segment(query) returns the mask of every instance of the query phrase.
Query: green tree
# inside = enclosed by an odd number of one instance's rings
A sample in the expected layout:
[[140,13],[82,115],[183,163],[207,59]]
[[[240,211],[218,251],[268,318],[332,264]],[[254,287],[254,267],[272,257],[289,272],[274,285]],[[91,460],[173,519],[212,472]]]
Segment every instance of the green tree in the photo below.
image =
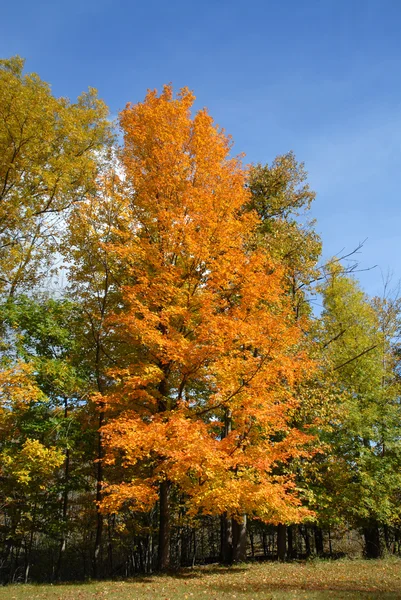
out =
[[400,468],[401,464],[401,408],[399,398],[400,390],[398,374],[398,362],[394,344],[400,321],[399,303],[376,299],[372,301],[361,291],[356,281],[342,272],[337,264],[330,269],[326,283],[322,287],[324,303],[321,339],[324,362],[323,371],[337,396],[337,406],[331,419],[329,440],[331,452],[322,468],[325,472],[323,480],[330,485],[325,490],[325,505],[328,511],[362,530],[365,538],[365,554],[370,557],[380,556],[381,550],[379,527],[393,524],[399,520],[399,492],[401,488]]
[[317,265],[321,252],[321,241],[314,228],[315,222],[308,218],[308,213],[315,198],[315,194],[306,182],[308,177],[303,164],[298,162],[293,152],[276,157],[270,166],[258,164],[251,167],[248,178],[248,186],[251,196],[247,209],[256,211],[260,219],[259,242],[265,246],[271,255],[286,267],[286,282],[292,298],[293,306],[297,316],[310,313],[310,305],[308,301],[308,293],[311,289],[311,285],[320,275]]
[[[9,349],[3,356],[0,374],[2,386],[0,449],[2,458],[3,498],[5,505],[3,529],[3,559],[9,568],[11,578],[17,566],[13,564],[11,553],[24,557],[28,571],[33,544],[46,537],[56,557],[53,576],[58,579],[68,536],[71,532],[69,499],[73,491],[76,497],[84,489],[88,462],[82,415],[84,408],[82,400],[88,387],[86,372],[78,358],[79,352],[76,346],[77,316],[74,304],[66,300],[56,300],[42,294],[36,297],[19,296],[8,300],[2,307],[2,321],[8,325]],[[36,454],[38,458],[38,471],[32,471]],[[39,466],[42,459],[50,465],[47,470]],[[25,535],[29,537],[29,542],[20,547]],[[33,512],[36,518],[27,519]]]

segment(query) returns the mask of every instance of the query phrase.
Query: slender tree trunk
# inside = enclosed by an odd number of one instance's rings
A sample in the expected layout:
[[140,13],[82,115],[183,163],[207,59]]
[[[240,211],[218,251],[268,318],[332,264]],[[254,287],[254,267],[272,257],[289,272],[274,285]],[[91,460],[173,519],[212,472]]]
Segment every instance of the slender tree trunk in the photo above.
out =
[[[231,564],[233,560],[233,523],[231,518],[225,512],[221,517],[221,562],[224,564]],[[223,438],[228,436],[232,429],[232,417],[230,411],[226,409],[224,425]]]
[[263,531],[262,536],[262,541],[264,556],[266,557],[268,553],[267,542],[267,538],[266,533],[267,532]]
[[306,555],[309,557],[311,554],[311,549],[310,540],[309,529],[307,525],[304,526],[305,536],[305,543]]
[[181,550],[181,562],[180,566],[187,566],[189,553],[188,550],[188,531],[187,527],[183,527],[181,530],[181,546],[180,544]]
[[288,545],[287,556],[292,559],[296,559],[297,557],[297,550],[296,529],[294,525],[291,525],[287,527],[287,535]]
[[250,532],[250,536],[251,553],[252,558],[254,558],[255,554],[254,547],[254,533],[252,532]]
[[390,540],[389,529],[387,525],[384,525],[383,528],[385,541],[386,551],[390,553],[392,549],[392,544]]
[[[102,493],[104,480],[103,463],[104,453],[102,428],[105,423],[105,407],[103,401],[99,405],[99,412],[98,429],[96,467],[96,527],[95,542],[93,558],[93,575],[95,579],[99,577],[99,564],[101,560],[102,538],[104,523],[104,518],[99,506],[102,499]],[[100,307],[100,320],[98,328],[92,331],[96,343],[95,362],[95,368],[97,387],[98,392],[103,395],[106,387],[106,383],[104,375],[103,355],[102,346],[102,337],[104,333],[103,326],[107,308],[109,285],[109,271],[107,265],[105,265],[104,291]]]
[[104,414],[102,408],[101,409],[98,426],[99,424],[96,470],[96,528],[95,543],[93,561],[93,575],[95,579],[99,577],[99,566],[101,555],[102,536],[104,523],[104,518],[99,509],[99,504],[102,498],[103,476],[103,466],[102,462],[103,458],[103,442],[101,429],[104,424]]
[[232,522],[233,556],[233,562],[245,562],[247,558],[247,533],[246,528],[247,520],[247,516],[248,515],[244,514],[240,522],[233,519]]
[[107,548],[108,560],[108,564],[109,576],[112,577],[113,575],[114,568],[113,561],[113,537],[112,533],[114,528],[114,525],[115,515],[113,515],[108,517],[108,541]]
[[33,516],[31,526],[28,543],[25,546],[25,564],[24,583],[28,583],[29,574],[31,563],[31,557],[33,545],[34,535],[36,527],[36,513],[37,507],[35,503],[33,510]]
[[[55,579],[58,580],[60,579],[61,568],[63,556],[66,548],[67,528],[68,497],[69,472],[70,460],[70,451],[67,445],[65,449],[64,476],[63,478],[64,488],[62,498],[62,526],[61,535],[57,560],[55,570]],[[68,419],[68,401],[66,397],[64,400],[64,418]]]
[[329,550],[330,557],[334,556],[333,555],[332,543],[331,532],[330,527],[328,531]]
[[196,530],[194,527],[193,532],[193,553],[192,564],[192,568],[195,566],[197,554],[197,539]]
[[310,543],[309,531],[307,525],[301,526],[300,524],[299,529],[299,533],[303,536],[305,544],[305,553],[308,558],[311,554],[311,550]]
[[165,481],[160,484],[160,508],[159,531],[158,563],[158,571],[165,571],[169,569],[170,565],[170,540],[171,534],[170,511],[169,500],[170,482]]
[[286,555],[286,542],[287,526],[284,524],[278,524],[277,529],[277,555],[279,561],[285,561]]
[[314,529],[315,548],[317,556],[321,556],[324,554],[323,533],[322,529],[315,524]]

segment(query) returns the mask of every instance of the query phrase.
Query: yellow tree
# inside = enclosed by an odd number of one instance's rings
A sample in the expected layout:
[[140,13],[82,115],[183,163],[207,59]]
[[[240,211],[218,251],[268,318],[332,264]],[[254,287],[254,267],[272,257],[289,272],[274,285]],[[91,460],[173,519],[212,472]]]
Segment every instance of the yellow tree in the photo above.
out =
[[146,510],[159,500],[159,569],[169,565],[170,495],[172,489],[179,489],[188,499],[188,510],[194,514],[224,514],[239,521],[245,512],[269,522],[299,521],[304,515],[290,475],[283,475],[278,465],[301,453],[309,436],[289,426],[289,413],[296,404],[292,388],[312,365],[301,349],[303,319],[296,319],[283,286],[284,269],[256,241],[260,224],[257,212],[242,210],[251,200],[245,184],[246,174],[239,159],[229,157],[231,141],[215,124],[205,109],[190,117],[194,96],[185,88],[174,99],[171,87],[166,86],[160,96],[150,91],[143,103],[127,106],[120,116],[125,141],[121,157],[124,173],[125,196],[124,222],[115,231],[116,239],[106,247],[125,274],[121,302],[112,319],[113,332],[132,349],[124,367],[112,370],[115,386],[99,398],[109,411],[110,421],[103,429],[108,463],[115,465],[115,477],[103,501],[104,511],[117,512],[125,505],[134,510]]
[[107,119],[108,108],[97,98],[96,91],[92,89],[79,97],[75,104],[64,98],[56,98],[51,94],[50,87],[35,74],[23,74],[24,61],[18,57],[0,61],[0,293],[12,296],[18,289],[31,288],[40,274],[44,274],[51,261],[50,249],[54,248],[54,236],[59,230],[60,215],[73,204],[83,199],[93,187],[98,169],[99,152],[110,138],[110,125]]
[[[35,380],[33,366],[21,361],[11,366],[0,366],[0,477],[1,481],[0,502],[2,509],[1,525],[3,538],[2,559],[6,574],[10,568],[10,578],[14,575],[13,561],[9,558],[15,550],[17,557],[24,544],[25,583],[28,579],[34,538],[43,504],[51,502],[58,469],[64,461],[63,453],[55,447],[47,445],[34,437],[28,437],[26,430],[32,408],[41,402],[45,402],[46,398]],[[37,435],[36,428],[32,428],[33,436]]]

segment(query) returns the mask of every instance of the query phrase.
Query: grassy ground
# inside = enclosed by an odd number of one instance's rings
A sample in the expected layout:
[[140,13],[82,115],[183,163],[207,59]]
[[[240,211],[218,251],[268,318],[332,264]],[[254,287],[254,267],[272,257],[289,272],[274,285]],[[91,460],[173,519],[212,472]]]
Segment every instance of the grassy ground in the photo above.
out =
[[16,585],[0,588],[0,600],[101,600],[173,600],[177,599],[198,600],[232,599],[243,600],[292,600],[297,599],[324,600],[328,599],[377,600],[401,600],[401,559],[387,559],[374,561],[355,560],[325,561],[311,561],[304,563],[279,564],[275,563],[249,564],[227,568],[213,566],[182,570],[178,574],[167,576],[149,576],[127,581],[103,582],[60,585]]

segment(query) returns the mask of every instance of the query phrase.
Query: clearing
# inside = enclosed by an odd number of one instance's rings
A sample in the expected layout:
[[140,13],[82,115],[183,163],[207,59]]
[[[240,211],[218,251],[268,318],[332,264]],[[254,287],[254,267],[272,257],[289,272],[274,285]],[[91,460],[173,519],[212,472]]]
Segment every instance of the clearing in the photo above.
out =
[[217,566],[198,567],[193,569],[185,569],[173,575],[139,577],[131,580],[52,585],[12,585],[0,588],[0,600],[107,600],[173,600],[177,599],[198,600],[213,599],[262,600],[293,600],[297,599],[324,600],[328,599],[377,600],[401,600],[401,559],[389,558],[375,561],[355,560],[324,561],[320,560],[284,564],[280,563],[249,563],[228,568]]

